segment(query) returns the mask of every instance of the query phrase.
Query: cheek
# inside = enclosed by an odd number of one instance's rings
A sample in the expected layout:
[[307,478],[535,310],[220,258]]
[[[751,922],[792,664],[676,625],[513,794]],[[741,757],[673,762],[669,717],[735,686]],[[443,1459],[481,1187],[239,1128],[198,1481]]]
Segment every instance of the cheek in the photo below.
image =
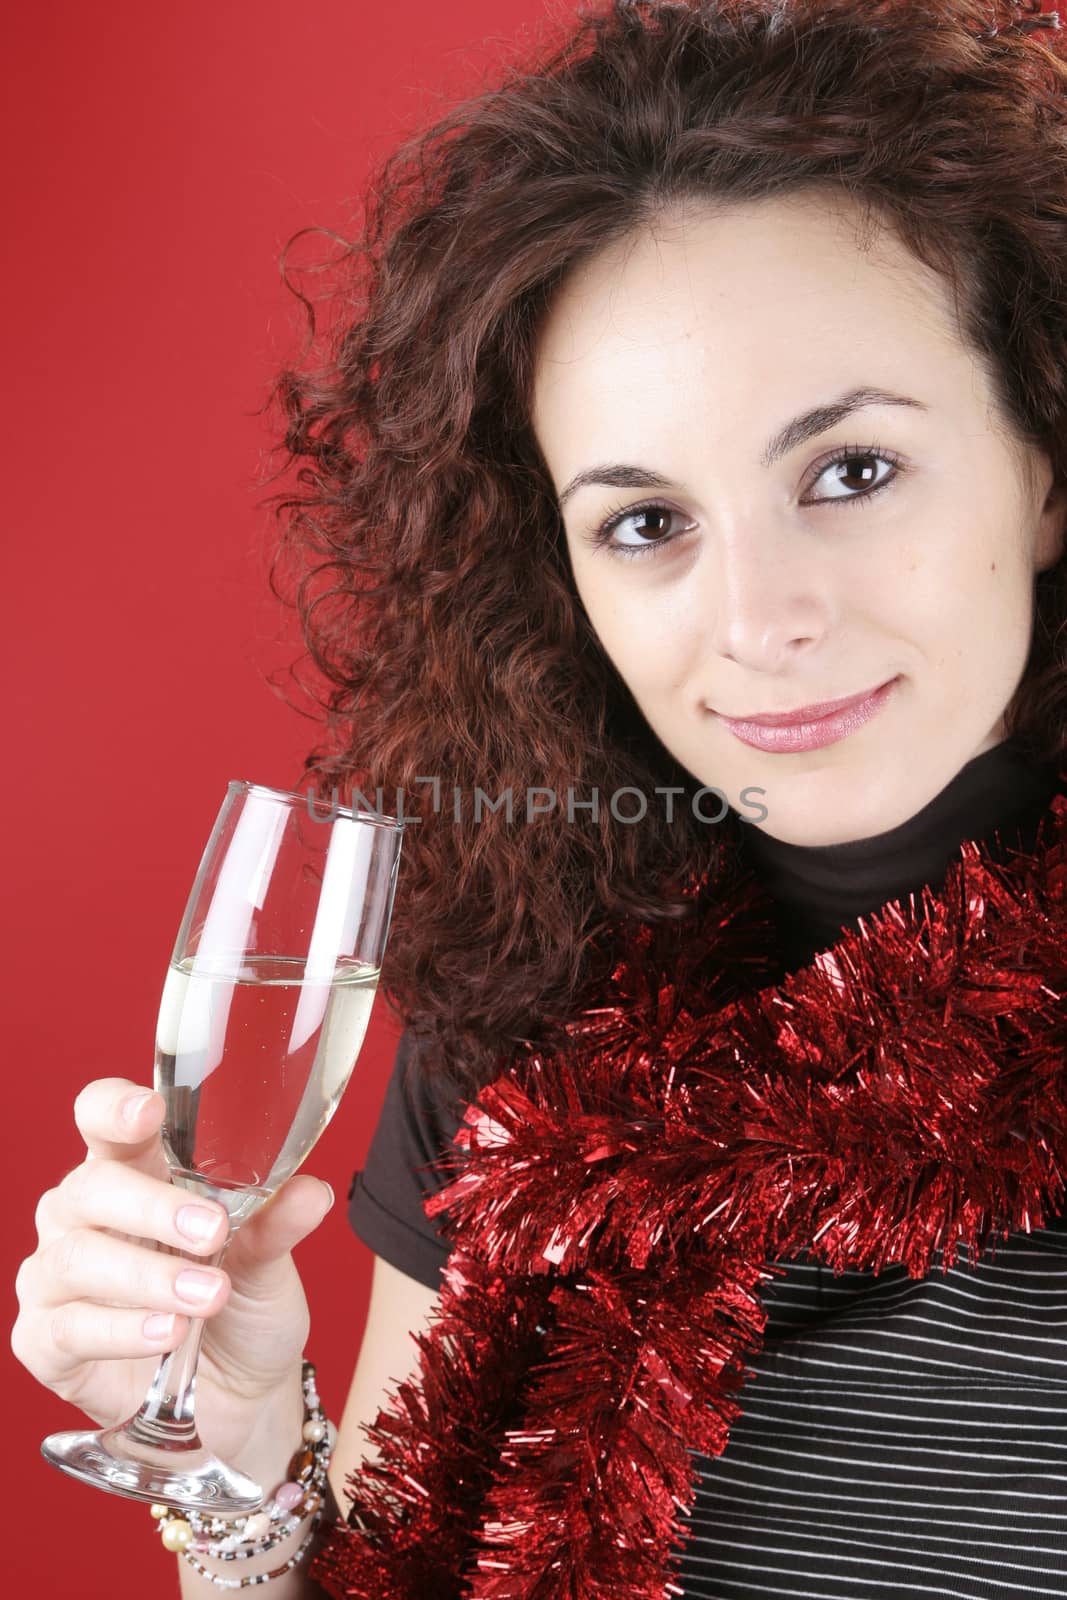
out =
[[[677,589],[641,581],[640,574],[587,572],[575,573],[578,591],[599,643],[639,703],[687,683],[693,663],[699,659],[702,634],[706,636],[706,624]],[[637,557],[633,564],[638,566],[643,558]]]
[[1020,669],[1029,646],[1035,578],[1022,547],[980,526],[953,530],[953,537],[932,538],[905,553],[893,602],[900,625],[929,660],[950,671],[964,674],[976,687],[996,683]]
[[961,525],[947,518],[899,544],[887,563],[874,562],[863,577],[862,588],[871,599],[937,623],[943,628],[966,624],[968,613],[1016,615],[1025,608],[1034,577],[1018,540],[1008,540],[980,524]]

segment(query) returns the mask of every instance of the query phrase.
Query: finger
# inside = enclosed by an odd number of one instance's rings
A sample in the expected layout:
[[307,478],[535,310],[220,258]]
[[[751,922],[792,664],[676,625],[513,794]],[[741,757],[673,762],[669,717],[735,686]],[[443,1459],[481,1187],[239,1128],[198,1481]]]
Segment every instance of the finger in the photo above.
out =
[[110,1359],[122,1360],[175,1349],[188,1331],[189,1319],[186,1315],[146,1313],[142,1310],[103,1306],[86,1301],[73,1301],[40,1313],[33,1331],[35,1358],[34,1372],[40,1382],[52,1385],[87,1362]]
[[235,1267],[248,1263],[262,1264],[282,1258],[322,1222],[334,1203],[334,1195],[328,1184],[307,1174],[300,1174],[289,1179],[241,1229],[231,1246],[230,1264]]
[[118,1077],[93,1080],[80,1091],[74,1102],[74,1118],[89,1155],[97,1159],[132,1161],[154,1156],[165,1168],[159,1143],[159,1131],[165,1109],[162,1095],[147,1085]]
[[117,1161],[102,1159],[87,1161],[66,1175],[58,1186],[44,1195],[38,1205],[37,1228],[43,1246],[77,1227],[104,1228],[139,1239],[151,1239],[191,1254],[208,1255],[220,1248],[228,1235],[229,1220],[221,1204],[205,1199],[191,1200],[188,1191]]
[[91,1229],[78,1228],[72,1230],[24,1263],[15,1282],[20,1301],[42,1308],[83,1300],[108,1305],[212,1316],[227,1300],[231,1280],[221,1269],[192,1265],[186,1258],[154,1251]]

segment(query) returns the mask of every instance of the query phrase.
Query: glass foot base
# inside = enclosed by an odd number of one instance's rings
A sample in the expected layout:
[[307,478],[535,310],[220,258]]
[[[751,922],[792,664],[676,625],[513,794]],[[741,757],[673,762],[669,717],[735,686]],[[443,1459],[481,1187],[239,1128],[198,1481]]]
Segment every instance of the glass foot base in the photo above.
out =
[[227,1515],[246,1514],[262,1507],[266,1494],[259,1484],[203,1449],[159,1449],[130,1439],[123,1425],[103,1430],[62,1432],[48,1435],[41,1444],[42,1455],[54,1466],[85,1483],[136,1500],[190,1510]]

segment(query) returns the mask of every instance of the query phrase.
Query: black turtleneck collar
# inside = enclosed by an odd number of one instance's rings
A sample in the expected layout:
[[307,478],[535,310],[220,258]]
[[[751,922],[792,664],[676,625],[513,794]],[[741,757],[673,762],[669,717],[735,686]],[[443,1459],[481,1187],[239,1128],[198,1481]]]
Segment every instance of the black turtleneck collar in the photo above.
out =
[[806,846],[780,841],[747,821],[741,828],[742,849],[777,908],[780,949],[788,972],[804,965],[838,938],[844,925],[928,884],[935,893],[941,889],[948,868],[965,840],[1032,848],[1038,825],[1058,788],[1056,770],[1034,762],[1009,738],[967,762],[945,788],[909,820],[883,833],[863,839],[822,846]]

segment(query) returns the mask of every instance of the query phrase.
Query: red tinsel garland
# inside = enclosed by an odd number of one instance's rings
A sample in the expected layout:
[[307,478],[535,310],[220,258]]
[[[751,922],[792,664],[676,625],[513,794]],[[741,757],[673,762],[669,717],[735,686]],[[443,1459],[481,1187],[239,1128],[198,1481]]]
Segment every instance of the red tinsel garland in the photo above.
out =
[[624,928],[610,993],[570,1024],[566,1049],[517,1059],[468,1106],[450,1163],[451,1184],[426,1205],[453,1243],[435,1321],[419,1341],[419,1380],[402,1384],[368,1433],[380,1454],[348,1479],[349,1522],[333,1526],[309,1573],[329,1594],[369,1600],[654,1600],[683,1594],[675,1579],[696,1489],[693,1450],[715,1455],[726,1448],[749,1355],[760,1350],[766,1318],[759,1292],[776,1260],[803,1251],[841,1271],[904,1263],[912,1277],[925,1276],[938,1249],[947,1270],[964,1244],[972,1266],[997,1232],[1038,1228],[1059,1205],[1067,1162],[1067,770],[1030,853],[965,842],[940,891],[883,906],[800,971],[775,982],[771,908],[748,870],[735,875],[683,929]]

